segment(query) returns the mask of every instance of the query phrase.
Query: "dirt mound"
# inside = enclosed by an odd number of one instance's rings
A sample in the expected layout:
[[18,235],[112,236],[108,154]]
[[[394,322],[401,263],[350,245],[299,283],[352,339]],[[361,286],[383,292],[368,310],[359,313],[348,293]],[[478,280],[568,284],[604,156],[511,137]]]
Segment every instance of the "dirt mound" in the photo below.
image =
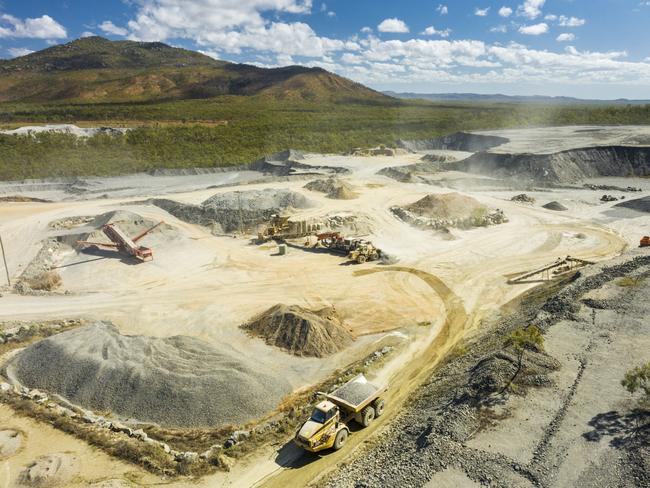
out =
[[569,209],[557,201],[553,201],[543,205],[543,208],[555,211],[566,211]]
[[424,162],[439,163],[448,163],[457,161],[459,159],[454,156],[450,154],[427,154],[420,159]]
[[388,167],[384,168],[377,172],[378,175],[385,176],[400,182],[412,182],[414,183],[422,181],[428,176],[438,173],[441,169],[441,162],[425,161],[411,165]]
[[439,150],[453,150],[471,152],[485,151],[492,148],[509,142],[509,140],[502,137],[481,135],[461,132],[437,138],[426,140],[398,140],[397,145],[402,148],[414,151]]
[[287,381],[273,373],[271,366],[261,364],[254,370],[237,357],[227,345],[217,347],[191,337],[180,336],[165,338],[121,335],[114,325],[99,322],[50,337],[28,347],[14,358],[8,368],[8,375],[26,386],[58,394],[72,402],[94,410],[111,412],[124,418],[180,427],[214,426],[244,423],[271,410],[291,388]]
[[637,199],[630,200],[614,205],[617,207],[621,207],[638,211],[646,213],[650,213],[650,197],[645,197]]
[[440,219],[459,219],[466,218],[478,211],[483,211],[487,208],[473,198],[456,193],[439,194],[434,194],[428,195],[421,199],[405,207],[409,211],[419,216]]
[[650,176],[650,147],[609,146],[571,150],[550,154],[499,154],[482,152],[456,163],[452,163],[446,168],[472,173],[485,175],[497,178],[505,178],[540,184],[549,184],[574,183],[584,179],[602,176]]
[[355,191],[354,187],[347,182],[337,178],[330,178],[326,179],[322,179],[311,181],[304,186],[307,190],[324,193],[330,198],[333,199],[348,200],[358,198],[358,195]]
[[265,339],[267,344],[279,347],[294,355],[303,356],[324,357],[335,353],[350,345],[353,339],[349,332],[345,329],[339,316],[333,307],[328,307],[315,311],[309,310],[299,306],[289,306],[278,304],[255,317],[241,327],[252,335]]
[[250,190],[219,193],[211,197],[203,202],[201,206],[221,210],[238,210],[251,211],[278,210],[292,208],[300,209],[303,208],[308,208],[312,206],[308,199],[299,193],[285,189],[266,189],[262,190]]
[[[133,237],[159,223],[159,222],[148,219],[129,211],[118,210],[108,212],[97,216],[88,223],[87,226],[96,230],[87,233],[83,233],[73,237],[85,240],[104,242],[110,242],[102,230],[102,227],[107,224],[114,224],[117,226],[129,236]],[[172,231],[174,227],[164,224],[151,231],[148,235],[149,238],[154,235]]]
[[27,466],[19,475],[18,482],[18,486],[37,487],[64,486],[78,471],[79,460],[73,455],[62,453],[43,456],[40,457]]

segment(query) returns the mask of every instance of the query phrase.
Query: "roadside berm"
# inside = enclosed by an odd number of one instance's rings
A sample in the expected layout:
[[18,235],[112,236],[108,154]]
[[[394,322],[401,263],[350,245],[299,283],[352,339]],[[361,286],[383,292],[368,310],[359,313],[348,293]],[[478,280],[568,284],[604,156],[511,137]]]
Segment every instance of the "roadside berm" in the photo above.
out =
[[299,356],[325,357],[338,352],[351,345],[353,341],[353,337],[345,327],[341,318],[333,307],[327,307],[317,310],[310,310],[296,305],[288,306],[279,304],[263,312],[241,327],[251,335],[262,338],[269,344],[285,350],[289,353]]

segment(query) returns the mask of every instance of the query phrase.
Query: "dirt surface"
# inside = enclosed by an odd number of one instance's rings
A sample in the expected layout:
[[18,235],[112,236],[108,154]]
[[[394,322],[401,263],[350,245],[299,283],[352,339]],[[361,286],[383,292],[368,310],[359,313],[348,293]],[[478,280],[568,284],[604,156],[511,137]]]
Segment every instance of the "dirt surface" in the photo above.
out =
[[351,345],[353,338],[344,325],[339,315],[333,307],[329,307],[312,311],[299,306],[288,306],[279,304],[260,314],[241,327],[253,336],[263,338],[267,344],[281,348],[292,354],[299,356],[325,357],[340,351]]
[[616,207],[626,208],[629,209],[634,210],[639,212],[650,213],[650,197],[642,197],[644,198],[635,199],[622,202],[616,205]]
[[330,178],[326,179],[321,179],[310,182],[304,187],[307,189],[313,191],[324,193],[331,199],[349,200],[358,198],[358,195],[355,191],[354,187],[347,182],[338,178]]

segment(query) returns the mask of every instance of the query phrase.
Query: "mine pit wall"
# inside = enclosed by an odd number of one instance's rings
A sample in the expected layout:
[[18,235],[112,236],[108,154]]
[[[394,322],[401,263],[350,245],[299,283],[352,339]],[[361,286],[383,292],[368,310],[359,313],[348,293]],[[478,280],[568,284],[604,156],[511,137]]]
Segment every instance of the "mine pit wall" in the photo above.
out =
[[574,149],[551,154],[501,154],[482,152],[474,155],[464,160],[446,165],[447,169],[489,176],[496,178],[506,178],[520,180],[529,180],[539,184],[546,184],[550,185],[576,182],[588,178],[607,176],[615,177],[650,176],[650,147],[616,146],[601,147]]
[[470,152],[476,152],[485,151],[509,142],[509,139],[501,137],[458,132],[453,134],[437,138],[426,140],[397,140],[398,147],[412,151],[445,150],[450,150]]

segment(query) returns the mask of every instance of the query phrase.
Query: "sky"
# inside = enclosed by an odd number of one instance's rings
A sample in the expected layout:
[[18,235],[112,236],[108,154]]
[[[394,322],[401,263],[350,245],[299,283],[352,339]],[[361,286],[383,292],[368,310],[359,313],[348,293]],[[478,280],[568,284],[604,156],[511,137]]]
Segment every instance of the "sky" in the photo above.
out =
[[449,0],[445,1],[405,0],[183,0],[0,0],[0,57],[10,58],[85,36],[100,35],[115,40],[158,41],[203,52],[215,58],[272,67],[296,64],[319,66],[377,89],[423,93],[501,93],[511,95],[545,95],[608,99],[625,98],[650,99],[650,0]]

